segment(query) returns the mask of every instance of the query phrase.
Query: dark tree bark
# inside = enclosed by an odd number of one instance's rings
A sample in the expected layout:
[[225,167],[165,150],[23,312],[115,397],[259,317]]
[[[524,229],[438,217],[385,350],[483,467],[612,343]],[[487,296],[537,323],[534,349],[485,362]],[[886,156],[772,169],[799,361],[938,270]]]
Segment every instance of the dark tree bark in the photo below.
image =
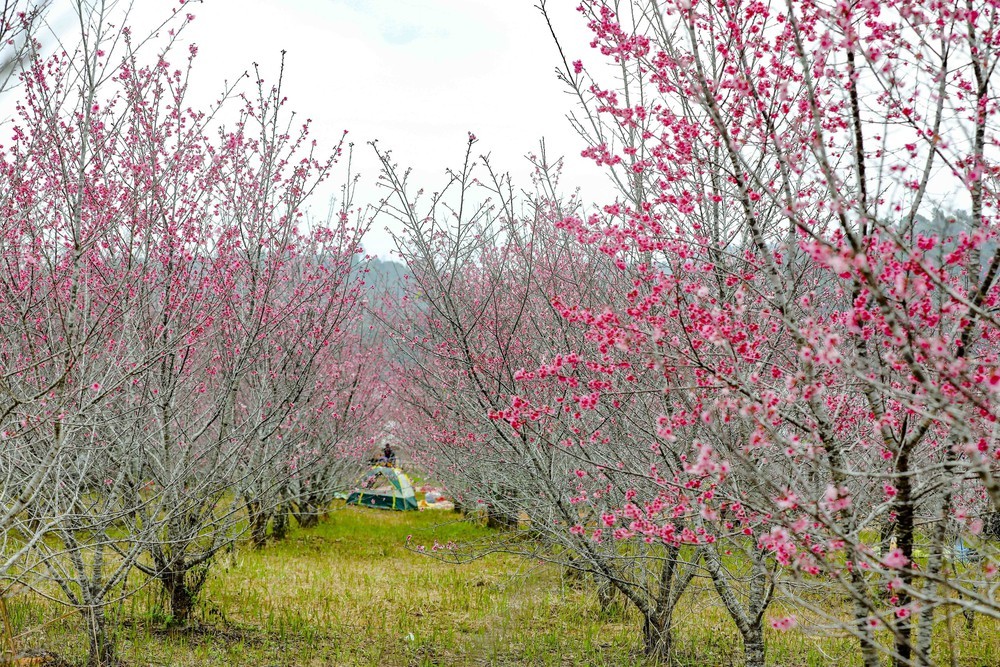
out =
[[193,587],[189,575],[188,570],[179,568],[174,570],[164,572],[160,578],[167,592],[170,602],[170,610],[172,618],[172,624],[179,625],[188,625],[197,595],[205,578],[200,576]]

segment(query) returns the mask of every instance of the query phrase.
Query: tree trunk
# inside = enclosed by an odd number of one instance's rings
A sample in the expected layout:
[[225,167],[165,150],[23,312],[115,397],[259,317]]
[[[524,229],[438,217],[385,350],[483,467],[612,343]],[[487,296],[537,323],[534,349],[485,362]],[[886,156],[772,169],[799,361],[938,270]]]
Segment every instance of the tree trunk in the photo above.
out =
[[487,527],[496,529],[509,530],[517,526],[517,520],[508,513],[492,504],[487,505]]
[[646,657],[658,663],[669,664],[672,647],[672,614],[659,614],[652,617],[646,617],[644,621],[643,635],[644,643],[644,653]]
[[[908,561],[908,565],[898,573],[903,585],[896,593],[899,607],[907,607],[913,602],[909,590],[913,582],[913,577],[910,563],[912,563],[915,532],[915,519],[911,480],[908,473],[910,469],[908,453],[904,451],[897,459],[897,470],[903,473],[898,480],[897,530],[898,538],[897,546]],[[912,663],[913,644],[911,635],[913,627],[912,615],[897,619],[895,631],[895,650],[897,655],[894,660],[894,667],[906,667]]]
[[516,513],[510,510],[510,501],[514,499],[516,495],[514,489],[506,485],[502,484],[495,490],[493,498],[501,501],[501,503],[492,502],[488,502],[486,506],[487,516],[487,527],[507,530],[517,527],[518,522]]
[[288,510],[283,506],[274,516],[272,527],[272,538],[277,541],[283,540],[287,537],[288,529]]
[[[851,575],[851,580],[856,594],[853,606],[855,625],[860,645],[864,667],[880,667],[880,653],[873,634],[873,629],[868,622],[869,612],[861,600],[869,598],[867,582],[859,568],[853,568]],[[857,557],[852,550],[851,556],[855,563]]]
[[745,659],[745,667],[765,667],[766,651],[763,632],[763,621],[758,621],[750,626],[750,631],[743,636]]
[[768,575],[765,563],[766,554],[756,549],[751,553],[754,563],[748,594],[748,608],[744,608],[729,582],[716,546],[712,544],[704,547],[705,562],[714,585],[743,639],[746,667],[764,667],[766,654],[763,634],[764,614],[770,602],[773,589],[769,586]]
[[264,511],[260,503],[247,503],[248,516],[250,524],[251,542],[254,547],[259,549],[266,545],[267,537],[267,527],[270,517],[269,513]]
[[575,558],[571,558],[563,568],[563,579],[569,587],[577,588],[581,587],[585,582],[585,572],[578,567],[578,562]]
[[185,571],[172,570],[164,573],[161,579],[170,598],[170,608],[173,624],[187,625],[194,605],[194,596],[187,584]]
[[303,500],[298,503],[298,511],[294,514],[300,528],[312,528],[319,524],[319,507],[311,501]]
[[114,641],[107,631],[107,627],[103,607],[98,605],[82,609],[88,637],[88,667],[108,667],[116,663],[116,654]]
[[[931,531],[932,537],[926,570],[926,578],[924,588],[924,594],[930,592],[939,599],[945,595],[945,590],[941,585],[932,581],[941,573],[944,565],[944,559],[943,548],[948,536],[947,525],[951,508],[951,492],[946,492],[940,506],[938,521]],[[916,664],[929,666],[932,647],[934,619],[937,600],[925,600],[925,605],[920,614],[920,619],[917,630]]]
[[610,580],[600,576],[597,589],[597,596],[602,614],[609,612],[616,601],[616,597],[617,590]]

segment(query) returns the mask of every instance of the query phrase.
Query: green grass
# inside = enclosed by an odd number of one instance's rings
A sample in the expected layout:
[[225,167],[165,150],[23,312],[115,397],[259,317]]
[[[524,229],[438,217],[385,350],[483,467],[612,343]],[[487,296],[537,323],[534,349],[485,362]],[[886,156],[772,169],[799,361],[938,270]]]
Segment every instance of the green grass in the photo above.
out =
[[[343,665],[415,666],[432,665],[639,665],[640,624],[635,614],[619,602],[603,612],[590,585],[573,586],[558,567],[497,553],[463,565],[448,564],[405,548],[408,534],[421,544],[473,541],[495,534],[450,512],[403,513],[346,508],[311,530],[293,530],[287,540],[258,551],[243,547],[221,557],[199,601],[194,628],[170,629],[163,600],[156,585],[144,587],[110,613],[118,620],[117,641],[125,664],[220,667],[224,665],[298,666]],[[740,638],[707,581],[695,581],[675,617],[675,663],[682,666],[742,664]],[[43,648],[82,664],[86,647],[79,617],[33,593],[8,598],[7,604],[20,648]],[[859,664],[856,641],[842,635],[821,634],[800,628],[786,633],[768,631],[769,663],[785,667]],[[960,665],[1000,664],[998,624],[980,616],[974,631],[965,631],[959,618],[953,624]],[[776,616],[787,612],[777,600],[772,611]]]
[[[141,590],[115,612],[121,623],[116,636],[123,661],[133,665],[219,666],[224,665],[533,665],[633,665],[639,644],[638,627],[630,618],[603,616],[592,593],[566,586],[559,569],[498,553],[465,565],[448,564],[405,548],[408,534],[418,543],[476,540],[491,533],[449,512],[400,513],[346,508],[311,530],[293,530],[288,539],[261,550],[239,549],[219,561],[199,602],[196,629],[168,629],[163,602],[155,585]],[[71,661],[82,662],[86,649],[80,621],[74,614],[34,631],[30,631],[67,610],[31,594],[8,599],[15,633],[29,632],[19,639],[19,648],[35,647],[48,649]]]

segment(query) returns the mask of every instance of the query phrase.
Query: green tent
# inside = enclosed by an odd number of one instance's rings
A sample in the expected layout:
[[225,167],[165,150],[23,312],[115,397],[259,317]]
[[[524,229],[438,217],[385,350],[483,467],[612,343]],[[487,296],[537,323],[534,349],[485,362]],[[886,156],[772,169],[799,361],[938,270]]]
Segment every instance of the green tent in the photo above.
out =
[[347,504],[355,504],[366,507],[395,510],[417,510],[418,506],[415,497],[415,493],[410,479],[398,468],[378,466],[371,469],[361,480],[356,489],[347,497]]

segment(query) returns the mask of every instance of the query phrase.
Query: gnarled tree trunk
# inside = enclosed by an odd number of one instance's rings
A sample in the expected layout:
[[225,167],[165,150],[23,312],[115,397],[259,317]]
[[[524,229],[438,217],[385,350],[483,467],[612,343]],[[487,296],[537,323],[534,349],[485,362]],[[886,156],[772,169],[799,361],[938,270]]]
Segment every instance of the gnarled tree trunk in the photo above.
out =
[[160,577],[169,597],[172,622],[179,625],[185,625],[189,622],[191,613],[193,609],[197,591],[192,591],[188,584],[186,569],[177,569],[164,572]]

